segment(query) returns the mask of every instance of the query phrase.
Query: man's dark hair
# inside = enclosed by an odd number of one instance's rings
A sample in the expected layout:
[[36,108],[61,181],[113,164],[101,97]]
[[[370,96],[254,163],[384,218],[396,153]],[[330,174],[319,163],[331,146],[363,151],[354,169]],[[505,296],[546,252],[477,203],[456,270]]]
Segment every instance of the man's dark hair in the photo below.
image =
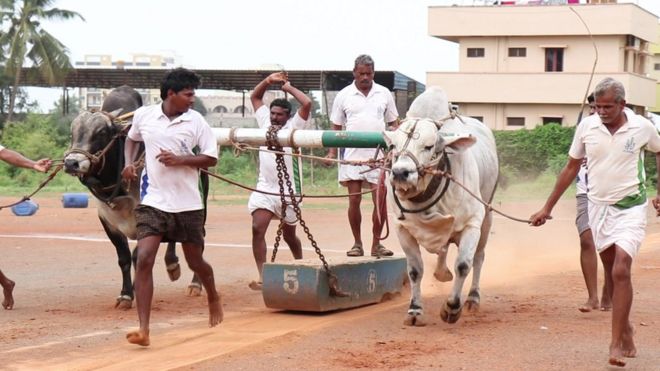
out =
[[170,89],[174,92],[177,93],[185,89],[197,89],[201,84],[201,77],[194,72],[184,68],[180,67],[172,70],[164,76],[160,86],[160,93],[161,99],[165,100],[167,97],[167,93]]
[[281,98],[280,98],[273,100],[269,107],[271,108],[275,106],[280,107],[286,110],[289,115],[291,114],[292,107],[290,102],[285,99]]
[[590,104],[594,103],[595,99],[595,98],[593,91],[587,98],[588,103]]

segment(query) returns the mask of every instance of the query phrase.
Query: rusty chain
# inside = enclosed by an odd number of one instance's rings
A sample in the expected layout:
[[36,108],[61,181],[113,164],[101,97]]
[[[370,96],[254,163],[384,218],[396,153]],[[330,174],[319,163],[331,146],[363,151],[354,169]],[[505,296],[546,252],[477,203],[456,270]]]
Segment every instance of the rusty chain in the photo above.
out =
[[[294,192],[283,154],[279,153],[276,157],[278,176],[278,181],[282,206],[282,213],[276,236],[271,262],[275,261],[276,256],[283,230],[287,204],[286,204],[284,184],[285,182],[288,193],[291,200],[291,204],[296,215],[298,221],[302,227],[320,260],[327,275],[329,288],[331,296],[340,297],[345,297],[349,295],[340,290],[338,286],[338,279],[329,266],[322,252],[302,217],[299,200],[295,198],[295,192]],[[277,139],[277,133],[282,126],[271,125],[268,129],[266,136],[266,143],[269,149],[281,151],[282,149]]]

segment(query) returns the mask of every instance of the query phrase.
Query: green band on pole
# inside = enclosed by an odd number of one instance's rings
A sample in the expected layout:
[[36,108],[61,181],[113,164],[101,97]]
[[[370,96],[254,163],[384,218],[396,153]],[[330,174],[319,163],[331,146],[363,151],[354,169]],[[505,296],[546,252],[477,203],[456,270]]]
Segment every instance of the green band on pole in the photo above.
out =
[[362,148],[377,148],[375,147],[387,148],[381,132],[361,132],[339,131],[324,131],[322,135],[322,143],[324,148],[335,147]]

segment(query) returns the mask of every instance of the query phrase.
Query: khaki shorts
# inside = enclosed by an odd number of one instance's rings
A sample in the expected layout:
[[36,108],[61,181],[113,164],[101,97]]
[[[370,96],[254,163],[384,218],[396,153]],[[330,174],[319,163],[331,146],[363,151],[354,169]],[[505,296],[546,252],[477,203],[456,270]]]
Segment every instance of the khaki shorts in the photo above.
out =
[[138,205],[135,209],[135,214],[137,225],[137,239],[139,240],[149,236],[158,235],[162,235],[162,242],[175,242],[188,243],[200,246],[204,246],[204,226],[205,214],[204,210],[198,210],[175,213],[168,213],[152,207],[144,205]]
[[577,207],[576,216],[576,225],[579,235],[590,229],[589,223],[588,206],[588,198],[587,194],[576,194],[576,209]]

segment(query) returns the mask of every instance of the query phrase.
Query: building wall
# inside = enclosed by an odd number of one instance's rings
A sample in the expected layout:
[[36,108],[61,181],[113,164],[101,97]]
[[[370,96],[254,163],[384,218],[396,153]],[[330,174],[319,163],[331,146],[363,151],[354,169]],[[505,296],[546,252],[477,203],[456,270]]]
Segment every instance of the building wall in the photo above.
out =
[[[459,53],[459,71],[464,72],[542,72],[545,68],[545,48],[553,46],[564,48],[564,72],[583,72],[591,70],[596,56],[591,40],[582,36],[555,36],[549,37],[541,36],[537,37],[525,36],[503,36],[499,37],[470,37],[460,38]],[[623,48],[626,38],[622,35],[594,36],[599,55],[597,67],[598,71],[616,72],[623,70],[624,58]],[[467,58],[467,48],[485,48],[485,54],[484,58]],[[526,48],[526,57],[509,57],[509,48]]]
[[[562,124],[564,126],[572,126],[576,124],[580,109],[580,105],[558,104],[551,105],[545,104],[496,104],[466,103],[464,104],[459,104],[459,111],[462,115],[481,118],[484,123],[491,128],[497,130],[515,130],[523,128],[530,129],[544,124],[544,117],[549,122],[554,122]],[[507,124],[507,118],[524,118],[524,126],[515,126]],[[585,109],[583,115],[588,111]]]
[[[125,68],[158,68],[169,69],[173,68],[178,64],[177,57],[168,55],[158,55],[139,53],[130,55],[130,57],[125,59],[113,57],[111,54],[103,54],[85,55],[82,61],[75,61],[76,68],[116,68],[120,69]],[[93,110],[100,110],[103,101],[111,89],[79,88],[80,104],[80,109]],[[158,104],[161,101],[159,89],[135,89],[142,97],[144,105]]]
[[[627,90],[627,101],[637,112],[656,105],[656,79],[649,76],[651,63],[650,43],[657,40],[658,20],[656,16],[634,4],[583,4],[570,7],[565,5],[470,6],[429,7],[429,35],[459,43],[459,72],[439,72],[427,73],[427,86],[442,86],[452,102],[459,105],[461,114],[482,117],[488,126],[497,129],[531,128],[555,118],[561,119],[563,125],[574,126],[587,89],[592,90],[599,81],[606,77],[612,77],[622,82]],[[546,51],[549,47],[563,51],[563,64],[557,71],[546,71]],[[506,123],[509,117],[524,117],[524,126],[511,126]],[[509,48],[524,48],[524,56],[509,56]],[[598,58],[593,80],[590,80],[596,54],[593,43],[597,48]],[[590,34],[577,16],[571,9],[575,10],[589,26]]]

